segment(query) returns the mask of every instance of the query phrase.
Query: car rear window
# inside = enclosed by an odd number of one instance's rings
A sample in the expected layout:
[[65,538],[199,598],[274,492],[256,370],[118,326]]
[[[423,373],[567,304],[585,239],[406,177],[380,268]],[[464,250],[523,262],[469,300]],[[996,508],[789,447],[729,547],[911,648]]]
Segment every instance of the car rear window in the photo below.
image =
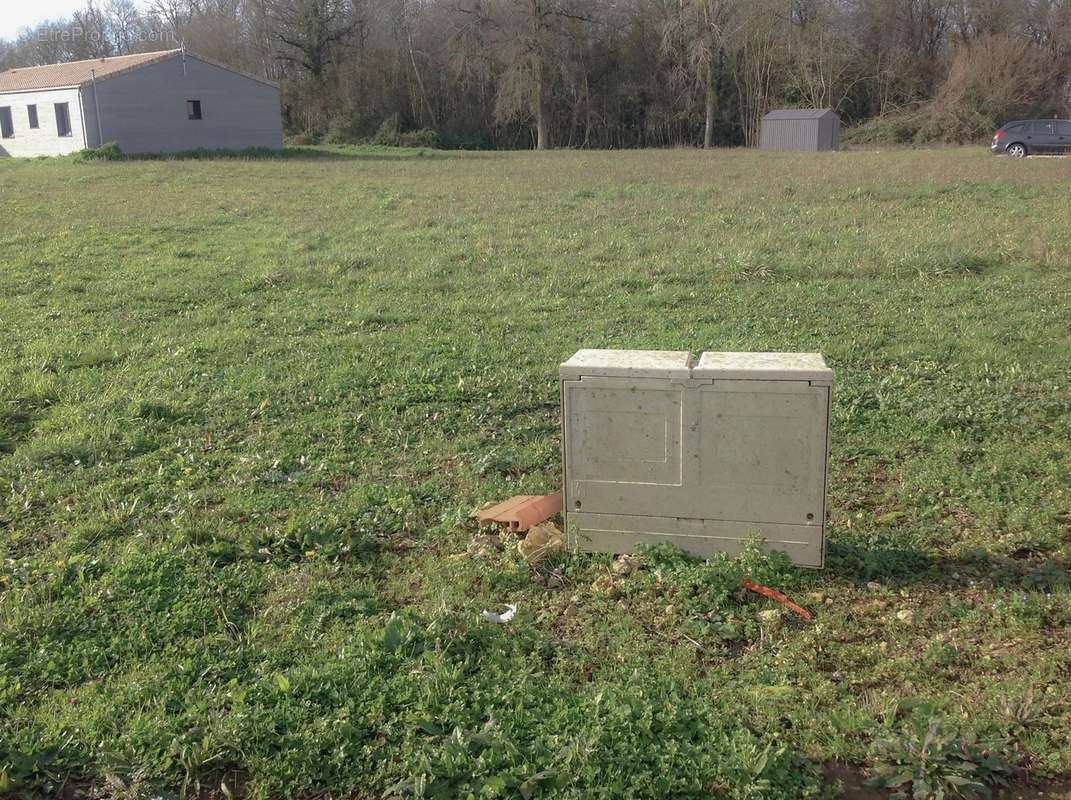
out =
[[1025,126],[1022,122],[1004,127],[1006,132],[1015,132],[1022,131]]

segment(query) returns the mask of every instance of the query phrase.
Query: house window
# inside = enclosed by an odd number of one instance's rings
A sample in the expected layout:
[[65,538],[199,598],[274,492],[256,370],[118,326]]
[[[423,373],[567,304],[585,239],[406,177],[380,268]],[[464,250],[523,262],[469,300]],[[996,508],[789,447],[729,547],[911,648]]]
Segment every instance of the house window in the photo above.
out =
[[0,107],[0,136],[5,139],[13,137],[13,127],[12,116],[10,107]]
[[201,104],[200,100],[187,100],[187,114],[189,120],[202,120]]
[[69,112],[69,107],[68,103],[56,103],[54,107],[55,111],[57,131],[57,135],[61,137],[68,137],[72,135]]
[[39,123],[37,110],[37,106],[33,104],[27,106],[27,110],[30,129],[39,129]]

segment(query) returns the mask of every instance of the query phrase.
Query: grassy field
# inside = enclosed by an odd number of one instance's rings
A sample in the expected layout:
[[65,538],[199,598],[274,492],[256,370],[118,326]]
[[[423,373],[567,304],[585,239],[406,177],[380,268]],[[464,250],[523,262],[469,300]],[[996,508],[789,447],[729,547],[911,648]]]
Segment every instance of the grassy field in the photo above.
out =
[[[676,797],[791,798],[835,795],[870,775],[963,781],[1058,787],[1071,767],[1071,159],[997,160],[981,149],[797,155],[730,151],[468,154],[353,149],[287,159],[81,163],[72,159],[0,162],[0,792],[131,797],[155,793],[229,797]],[[571,555],[533,572],[508,540],[476,529],[469,515],[484,502],[560,485],[556,366],[580,347],[822,351],[835,369],[828,568],[803,572],[759,553],[706,564],[654,550],[631,575],[616,575],[609,556]],[[777,606],[737,590],[742,574],[780,587],[816,611],[815,624],[761,613]],[[518,604],[510,625],[484,623],[480,610]]]

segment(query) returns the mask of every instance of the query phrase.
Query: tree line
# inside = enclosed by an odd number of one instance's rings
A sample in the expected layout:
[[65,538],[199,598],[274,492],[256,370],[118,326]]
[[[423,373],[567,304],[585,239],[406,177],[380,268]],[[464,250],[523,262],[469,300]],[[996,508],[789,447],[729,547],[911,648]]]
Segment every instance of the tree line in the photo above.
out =
[[286,129],[295,141],[416,143],[468,148],[708,146],[755,144],[762,115],[774,106],[833,107],[853,129],[850,135],[860,141],[967,141],[986,135],[1007,118],[1026,115],[1067,116],[1071,109],[1071,0],[456,0],[152,0],[139,6],[131,0],[108,0],[102,5],[93,1],[67,19],[49,21],[0,44],[0,67],[5,68],[184,46],[190,51],[280,83]]

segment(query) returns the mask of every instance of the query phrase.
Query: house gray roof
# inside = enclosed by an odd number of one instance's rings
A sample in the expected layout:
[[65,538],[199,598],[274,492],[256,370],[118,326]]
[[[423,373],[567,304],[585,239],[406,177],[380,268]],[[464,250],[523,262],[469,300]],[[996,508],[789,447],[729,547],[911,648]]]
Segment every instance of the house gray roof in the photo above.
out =
[[832,109],[827,108],[821,109],[817,109],[796,108],[794,109],[778,109],[768,112],[763,119],[774,120],[805,119],[818,119],[830,115],[836,116]]
[[0,92],[30,91],[82,86],[95,79],[100,80],[151,63],[174,57],[180,50],[167,50],[53,64],[10,69],[0,72]]

